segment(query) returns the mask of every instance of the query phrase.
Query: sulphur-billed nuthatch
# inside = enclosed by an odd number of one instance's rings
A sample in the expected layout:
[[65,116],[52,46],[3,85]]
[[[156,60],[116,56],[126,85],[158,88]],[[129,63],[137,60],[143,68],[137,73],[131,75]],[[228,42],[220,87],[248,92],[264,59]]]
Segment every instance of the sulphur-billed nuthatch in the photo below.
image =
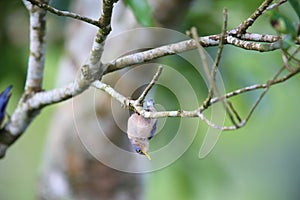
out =
[[[127,133],[130,141],[134,150],[138,153],[144,155],[150,160],[152,160],[151,159],[148,153],[149,147],[149,142],[153,136],[156,130],[157,120],[158,119],[145,118],[137,113],[133,113],[128,120]],[[148,111],[152,112],[156,111],[154,107],[154,100],[150,99],[150,100],[146,101],[146,106],[145,110]]]

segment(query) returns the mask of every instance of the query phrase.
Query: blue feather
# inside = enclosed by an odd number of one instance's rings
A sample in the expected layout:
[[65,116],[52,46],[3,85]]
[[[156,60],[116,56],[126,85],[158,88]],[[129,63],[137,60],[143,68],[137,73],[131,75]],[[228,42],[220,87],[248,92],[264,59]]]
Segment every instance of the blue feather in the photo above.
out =
[[149,135],[148,140],[151,140],[154,135],[155,131],[156,133],[157,124],[157,120],[156,120],[150,133],[150,137]]
[[1,125],[5,117],[6,112],[6,108],[10,97],[11,96],[10,92],[12,88],[11,84],[10,86],[7,87],[0,95],[0,125]]

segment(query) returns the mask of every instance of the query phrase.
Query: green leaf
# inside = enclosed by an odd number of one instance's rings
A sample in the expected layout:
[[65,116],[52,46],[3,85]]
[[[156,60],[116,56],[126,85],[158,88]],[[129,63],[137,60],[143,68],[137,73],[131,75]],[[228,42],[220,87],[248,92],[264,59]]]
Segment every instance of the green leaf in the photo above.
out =
[[152,16],[151,8],[147,0],[124,0],[125,3],[130,7],[134,14],[137,20],[141,25],[146,26],[154,26],[154,22]]
[[291,5],[297,14],[300,20],[300,1],[298,0],[288,0]]

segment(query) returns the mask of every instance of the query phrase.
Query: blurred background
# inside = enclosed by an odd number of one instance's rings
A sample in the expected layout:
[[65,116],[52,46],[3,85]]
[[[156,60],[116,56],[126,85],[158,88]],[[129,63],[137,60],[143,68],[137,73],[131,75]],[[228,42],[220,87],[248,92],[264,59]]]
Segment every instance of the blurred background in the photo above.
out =
[[[191,146],[180,158],[170,166],[154,172],[146,174],[142,184],[146,187],[141,199],[171,199],[175,200],[188,199],[202,199],[207,200],[222,199],[226,200],[269,199],[279,200],[284,199],[295,200],[300,198],[299,188],[300,184],[300,144],[300,130],[298,117],[300,96],[299,91],[300,78],[297,76],[282,84],[272,87],[255,112],[247,125],[239,130],[227,132],[223,132],[217,144],[211,153],[203,159],[198,158],[199,149],[202,142],[207,128],[206,124],[200,122],[196,137]],[[52,116],[61,105],[56,105],[45,108],[30,126],[24,135],[9,149],[5,158],[0,161],[0,199],[23,200],[36,199],[37,182],[41,172],[44,158],[45,146],[51,124]],[[28,50],[28,13],[21,1],[0,1],[0,61],[1,69],[0,87],[1,91],[9,85],[13,85],[13,93],[8,106],[8,113],[12,113],[22,93],[25,81]],[[219,0],[193,0],[177,21],[168,27],[183,33],[195,25],[198,29],[199,35],[219,34],[222,26],[222,11],[225,6],[228,10],[228,29],[234,28],[250,15],[262,2],[257,0],[231,1]],[[245,86],[263,82],[271,78],[281,65],[281,57],[279,52],[258,53],[244,50],[235,47],[225,46],[220,66],[223,80],[227,91],[231,91]],[[65,50],[65,36],[67,31],[64,27],[72,20],[48,14],[48,41],[44,85],[45,90],[56,87],[59,68],[59,62]],[[193,71],[179,66],[186,64],[178,58],[172,56],[171,59],[161,61],[173,66],[185,76],[199,93],[199,103],[205,96],[207,92],[202,89],[205,85],[198,77],[193,77]],[[240,112],[243,117],[258,96],[259,92],[254,92],[233,99],[235,106]],[[167,108],[175,108],[178,104],[177,100],[163,88],[157,87],[154,96],[157,102]],[[168,119],[159,139],[153,140],[153,146],[159,146],[170,139],[179,119]],[[276,34],[269,24],[268,16],[262,16],[249,31],[252,32]],[[73,8],[69,1],[63,1],[54,0],[51,5],[62,10]],[[296,16],[290,6],[286,3],[280,10],[296,21]],[[217,49],[213,47],[205,48],[213,58]],[[170,133],[163,138],[164,132]]]

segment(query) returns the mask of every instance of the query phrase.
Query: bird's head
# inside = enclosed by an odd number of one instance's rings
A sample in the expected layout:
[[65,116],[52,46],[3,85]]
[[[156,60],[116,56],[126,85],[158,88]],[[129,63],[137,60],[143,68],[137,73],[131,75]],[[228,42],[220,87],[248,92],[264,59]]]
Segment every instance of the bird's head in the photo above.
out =
[[150,160],[151,160],[151,158],[148,153],[149,147],[149,142],[144,140],[142,140],[139,138],[135,138],[131,140],[130,141],[134,150],[139,154],[144,155]]

